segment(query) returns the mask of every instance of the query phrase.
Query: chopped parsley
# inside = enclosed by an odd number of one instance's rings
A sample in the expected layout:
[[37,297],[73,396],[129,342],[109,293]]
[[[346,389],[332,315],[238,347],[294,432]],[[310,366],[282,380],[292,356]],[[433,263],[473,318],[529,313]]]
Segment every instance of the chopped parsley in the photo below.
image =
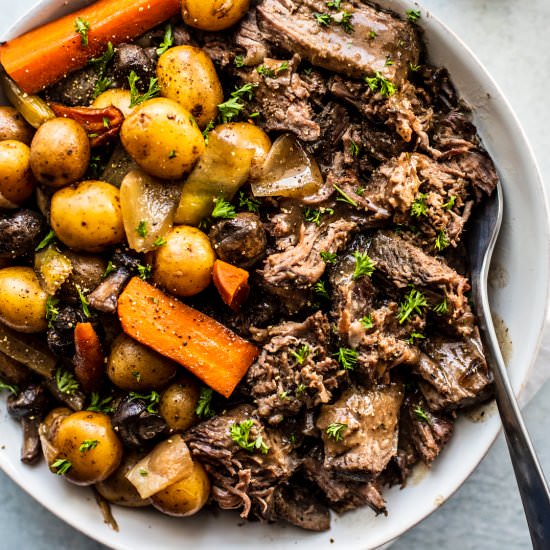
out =
[[55,375],[55,379],[58,390],[62,393],[71,396],[73,396],[79,388],[78,382],[76,380],[74,376],[71,372],[58,368]]
[[326,27],[330,26],[333,21],[333,19],[331,15],[326,13],[314,13],[314,17],[317,22],[320,26]]
[[291,354],[296,360],[299,365],[303,365],[309,356],[311,352],[311,348],[306,344],[303,344],[297,351],[291,350],[290,352]]
[[323,261],[327,264],[335,264],[337,259],[337,255],[338,254],[330,252],[322,251],[321,250],[320,255]]
[[82,453],[84,453],[95,448],[96,448],[99,443],[99,440],[95,439],[96,440],[86,440],[82,441],[81,446],[80,444],[79,451]]
[[365,77],[365,81],[373,92],[378,92],[384,97],[390,97],[395,94],[396,88],[394,84],[389,80],[383,77],[380,72],[377,71],[375,77]]
[[369,30],[368,37],[369,39],[373,39],[376,38],[377,34],[376,31],[372,30],[370,32]]
[[104,75],[108,65],[114,56],[114,50],[112,42],[108,42],[107,47],[103,54],[97,58],[93,58],[88,62],[92,65],[95,65],[98,69],[99,75]]
[[259,74],[265,78],[276,78],[276,71],[264,65],[261,65],[256,68],[257,73]]
[[175,158],[177,155],[177,154],[175,150],[171,150],[168,155],[168,158],[171,159]]
[[386,59],[385,66],[391,66],[395,63],[394,62],[389,55],[388,55]]
[[336,10],[340,10],[341,6],[341,1],[343,0],[331,0],[326,3],[326,4],[328,8]]
[[269,448],[265,443],[261,435],[257,436],[255,440],[250,440],[250,432],[254,425],[254,421],[250,419],[241,422],[232,424],[230,428],[230,435],[232,440],[245,450],[251,453],[258,449],[264,455],[268,453]]
[[213,395],[213,391],[211,388],[201,387],[200,394],[195,411],[195,414],[199,417],[205,419],[213,417],[216,413],[211,406],[211,403]]
[[91,394],[90,403],[86,410],[90,411],[107,413],[112,413],[114,409],[111,405],[113,398],[110,396],[103,398],[100,397],[99,393],[93,392]]
[[160,395],[157,391],[153,391],[149,394],[140,394],[136,392],[130,392],[129,394],[130,402],[138,399],[145,401],[147,405],[147,411],[152,414],[157,414],[160,401]]
[[246,196],[244,192],[240,190],[239,197],[239,207],[245,209],[249,212],[253,212],[255,213],[259,212],[259,209],[261,205],[261,202],[255,198]]
[[138,275],[141,279],[146,280],[150,278],[152,274],[152,265],[147,264],[145,265],[137,264]]
[[412,9],[406,11],[407,18],[410,22],[415,23],[416,23],[421,16],[421,14],[420,10],[412,10]]
[[116,270],[116,269],[112,261],[110,259],[105,270],[102,276],[103,279]]
[[166,24],[165,31],[163,40],[159,47],[157,48],[156,52],[159,57],[169,49],[173,46],[173,30],[171,24]]
[[53,230],[50,230],[48,233],[42,240],[35,249],[36,253],[37,252],[45,248],[50,244],[56,240],[56,236]]
[[413,288],[405,297],[404,301],[400,305],[400,309],[398,319],[400,324],[402,324],[414,313],[422,316],[424,307],[425,309],[428,305],[426,298],[421,292]]
[[375,269],[375,264],[366,252],[362,253],[356,250],[353,255],[355,259],[355,267],[353,275],[353,279],[356,280],[362,277],[366,276],[371,277]]
[[420,420],[429,424],[431,424],[431,423],[430,419],[427,414],[422,407],[418,406],[416,406],[413,410],[415,414]]
[[368,330],[372,329],[374,326],[373,317],[372,319],[372,314],[369,314],[360,319],[360,321],[364,328]]
[[350,154],[355,157],[358,157],[360,153],[360,145],[355,142],[356,141],[351,140],[350,147]]
[[144,94],[140,94],[137,88],[137,83],[141,78],[132,70],[128,78],[131,96],[130,107],[133,107],[159,95],[160,89],[157,77],[150,77],[148,89]]
[[337,442],[343,440],[343,431],[347,428],[347,424],[341,423],[332,423],[327,427],[326,432],[327,436],[333,439]]
[[421,65],[414,65],[413,63],[409,63],[410,70],[413,72],[417,72],[421,69]]
[[103,126],[106,128],[110,128],[111,124],[111,123],[108,117],[103,117]]
[[146,469],[142,468],[140,468],[139,471],[139,475],[143,477],[149,476],[148,475],[149,472]]
[[6,390],[10,392],[12,394],[17,394],[19,390],[17,386],[9,384],[1,380],[0,381],[0,390]]
[[344,202],[356,207],[358,206],[357,202],[353,199],[341,189],[338,185],[334,184],[333,183],[333,188],[337,191],[339,195],[336,200],[342,202]]
[[314,286],[314,290],[316,294],[326,299],[330,299],[330,297],[326,288],[326,285],[324,281],[318,281]]
[[445,296],[442,302],[433,307],[433,311],[438,314],[442,315],[448,313],[449,310],[447,301],[447,297]]
[[426,202],[427,195],[423,193],[420,193],[413,202],[411,206],[411,216],[418,217],[423,216],[427,216],[428,212],[428,206]]
[[442,251],[450,245],[450,242],[444,230],[441,230],[438,234],[435,241],[434,246],[436,250],[440,252]]
[[94,85],[93,96],[94,100],[96,98],[108,89],[109,89],[112,84],[112,80],[103,76],[100,76]]
[[321,217],[326,214],[331,215],[335,214],[333,208],[322,207],[318,209],[314,209],[307,207],[304,210],[304,219],[317,225],[321,225]]
[[218,105],[218,108],[222,122],[226,123],[232,120],[242,112],[245,106],[243,102],[244,99],[251,100],[253,96],[254,89],[258,84],[248,83],[232,92],[229,99],[225,102]]
[[335,19],[336,22],[343,28],[344,32],[348,34],[352,34],[355,30],[352,23],[353,15],[349,12],[344,10],[341,14],[340,20]]
[[72,463],[69,460],[65,459],[57,459],[51,466],[55,471],[56,474],[61,476],[66,474],[70,469],[72,467]]
[[132,375],[136,380],[138,383],[141,382],[141,373],[138,371],[132,371]]
[[241,68],[243,67],[245,63],[245,59],[243,55],[236,55],[234,59],[234,64],[237,68]]
[[80,35],[81,45],[87,47],[89,43],[88,33],[90,29],[90,23],[78,16],[74,21],[74,26],[76,33]]
[[441,206],[447,210],[451,210],[455,205],[456,201],[456,196],[451,196],[447,202]]
[[236,212],[235,207],[231,203],[227,201],[222,198],[218,198],[214,200],[214,208],[211,215],[214,218],[232,219],[236,217]]
[[358,359],[358,352],[355,350],[350,348],[340,347],[338,351],[335,355],[338,361],[342,367],[346,370],[353,370],[356,368]]
[[88,318],[92,317],[89,308],[89,303],[80,286],[76,285],[75,285],[81,304],[83,313]]
[[59,314],[59,309],[58,307],[59,303],[59,299],[52,296],[48,296],[46,303],[46,319],[48,322],[48,327],[52,329],[53,323]]
[[301,383],[296,387],[295,394],[297,396],[298,396],[302,394],[306,391],[307,388],[306,387],[303,383]]
[[206,145],[208,145],[209,141],[209,133],[213,130],[215,126],[215,122],[212,120],[210,120],[204,130],[202,131],[202,135],[204,139]]
[[140,221],[136,229],[136,233],[140,236],[144,238],[148,235],[147,225],[147,221],[141,220],[143,221]]
[[167,240],[163,237],[162,236],[158,236],[155,240],[153,244],[154,247],[160,247],[165,245],[166,243],[167,245]]
[[409,344],[413,345],[415,344],[415,340],[424,339],[426,338],[423,334],[415,332],[412,332],[409,337],[407,341]]

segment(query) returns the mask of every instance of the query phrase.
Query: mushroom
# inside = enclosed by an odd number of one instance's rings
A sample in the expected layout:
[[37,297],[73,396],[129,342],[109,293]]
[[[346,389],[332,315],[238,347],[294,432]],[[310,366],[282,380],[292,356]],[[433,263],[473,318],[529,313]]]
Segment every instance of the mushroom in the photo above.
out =
[[27,209],[22,209],[10,215],[2,215],[0,218],[0,258],[17,258],[32,253],[41,240],[41,236],[44,231],[45,225],[44,217],[40,213]]
[[118,297],[131,276],[131,272],[125,267],[120,267],[106,277],[102,283],[87,297],[90,306],[99,311],[106,313],[116,313],[117,307]]

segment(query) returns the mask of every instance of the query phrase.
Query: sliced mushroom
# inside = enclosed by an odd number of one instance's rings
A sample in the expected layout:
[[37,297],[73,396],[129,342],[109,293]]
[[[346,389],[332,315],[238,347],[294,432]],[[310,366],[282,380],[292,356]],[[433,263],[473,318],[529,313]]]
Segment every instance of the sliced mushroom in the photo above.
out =
[[114,313],[117,309],[118,297],[131,276],[130,270],[125,267],[121,267],[107,276],[103,282],[87,297],[89,303],[92,308],[105,313]]

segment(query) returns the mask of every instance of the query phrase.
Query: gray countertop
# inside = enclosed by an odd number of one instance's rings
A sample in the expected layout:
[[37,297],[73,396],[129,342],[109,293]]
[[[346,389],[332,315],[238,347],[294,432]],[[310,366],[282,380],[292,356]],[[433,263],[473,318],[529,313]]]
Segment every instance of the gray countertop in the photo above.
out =
[[[531,0],[527,3],[511,0],[425,0],[423,4],[445,21],[476,53],[500,85],[516,112],[534,149],[546,181],[550,181],[550,109],[547,98],[550,87],[550,3],[546,0]],[[501,436],[478,469],[454,496],[435,513],[392,546],[396,550],[459,550],[513,550],[529,548],[529,537],[505,444]],[[66,525],[21,491],[10,479],[0,472],[0,550],[28,548],[35,550],[64,549],[96,550],[105,548]],[[550,383],[543,386],[525,410],[527,422],[544,469],[550,474],[550,438],[547,431],[550,414]],[[33,4],[35,0],[0,0],[0,33]]]

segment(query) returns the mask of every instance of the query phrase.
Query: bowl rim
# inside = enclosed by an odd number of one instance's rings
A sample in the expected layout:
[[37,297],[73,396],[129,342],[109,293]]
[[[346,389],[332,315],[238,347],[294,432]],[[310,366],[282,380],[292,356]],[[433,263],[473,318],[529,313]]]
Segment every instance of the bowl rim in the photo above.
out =
[[[532,166],[534,176],[530,184],[536,186],[541,194],[543,201],[542,208],[544,212],[545,230],[544,246],[550,250],[550,212],[549,191],[545,187],[539,165],[530,142],[518,117],[500,86],[474,52],[451,27],[420,2],[413,0],[400,0],[422,12],[423,20],[431,21],[440,26],[467,55],[469,64],[475,64],[485,79],[491,83],[496,91],[509,121],[517,132],[516,141],[522,144]],[[45,495],[36,493],[9,465],[4,455],[0,454],[0,467],[5,474],[30,496],[65,523],[94,540],[112,548],[128,548],[120,541],[109,539],[100,532],[93,530],[93,522],[80,524],[75,516],[67,517],[60,511],[55,508],[55,503],[50,502]],[[27,19],[37,17],[48,7],[54,9],[64,5],[66,9],[69,4],[66,0],[34,0],[36,1],[1,34],[0,40],[19,34]],[[550,311],[550,279],[545,282],[543,320],[539,327],[526,375],[516,391],[516,398],[521,394],[538,357]],[[485,451],[474,464],[462,481],[446,493],[443,503],[452,497],[484,459],[503,428],[499,418],[493,434],[487,438],[489,442]],[[435,505],[411,522],[406,523],[400,534],[377,548],[386,548],[433,513],[440,505]],[[77,4],[84,5],[91,4],[94,0],[80,0]],[[550,254],[547,254],[547,271],[550,272]],[[76,5],[71,11],[80,7]]]

